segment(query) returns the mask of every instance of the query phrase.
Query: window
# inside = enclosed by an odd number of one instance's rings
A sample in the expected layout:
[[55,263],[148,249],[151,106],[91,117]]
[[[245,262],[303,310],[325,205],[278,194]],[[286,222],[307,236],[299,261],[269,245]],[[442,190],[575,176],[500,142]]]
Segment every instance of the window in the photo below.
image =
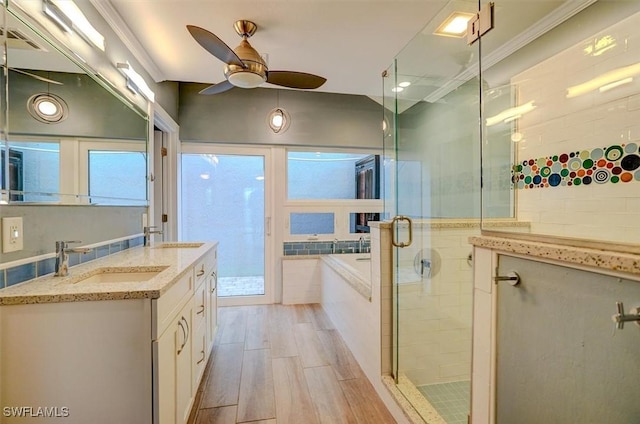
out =
[[103,204],[122,204],[122,200],[127,200],[127,204],[134,204],[138,200],[141,205],[146,203],[147,188],[146,179],[146,153],[126,151],[88,150],[89,170],[89,195],[92,203]]
[[303,234],[308,235],[333,234],[335,230],[334,227],[334,213],[290,213],[290,234],[297,235]]
[[356,180],[355,175],[356,163],[369,155],[357,153],[306,152],[299,151],[289,151],[287,155],[287,179],[288,199],[354,199],[356,195]]
[[[10,199],[14,201],[37,202],[52,202],[58,200],[60,189],[60,153],[59,142],[9,142],[9,170],[11,186],[11,194]],[[3,168],[5,161],[5,151],[3,148],[2,155]],[[4,173],[3,169],[3,188],[5,188]]]
[[361,234],[369,232],[368,221],[378,220],[383,207],[380,197],[380,157],[373,152],[319,151],[287,151],[287,193],[285,226],[287,233],[284,239],[289,241],[316,240],[356,240]]

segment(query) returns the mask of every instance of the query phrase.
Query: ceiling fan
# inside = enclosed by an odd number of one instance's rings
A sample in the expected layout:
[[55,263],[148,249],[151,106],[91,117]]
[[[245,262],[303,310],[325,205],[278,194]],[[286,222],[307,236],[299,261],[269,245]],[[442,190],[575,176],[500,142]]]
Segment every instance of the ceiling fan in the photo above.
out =
[[226,64],[224,71],[226,81],[212,85],[202,90],[199,94],[217,94],[228,90],[234,87],[247,88],[253,88],[257,87],[265,82],[290,88],[301,89],[317,89],[326,82],[326,78],[311,74],[302,72],[277,70],[273,71],[268,69],[267,65],[260,55],[250,44],[247,39],[251,37],[257,30],[257,25],[253,22],[246,20],[239,20],[234,23],[234,28],[238,35],[242,37],[240,44],[233,50],[214,34],[197,26],[187,25],[188,30],[193,37],[203,48]]

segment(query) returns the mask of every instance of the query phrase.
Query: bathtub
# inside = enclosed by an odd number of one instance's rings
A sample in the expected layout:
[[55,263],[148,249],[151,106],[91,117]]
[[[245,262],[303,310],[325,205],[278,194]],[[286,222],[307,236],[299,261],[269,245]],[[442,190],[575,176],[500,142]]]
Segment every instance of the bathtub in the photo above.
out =
[[371,255],[368,253],[358,253],[356,254],[338,254],[324,255],[322,258],[323,262],[325,263],[340,275],[344,280],[350,286],[369,301],[371,301]]

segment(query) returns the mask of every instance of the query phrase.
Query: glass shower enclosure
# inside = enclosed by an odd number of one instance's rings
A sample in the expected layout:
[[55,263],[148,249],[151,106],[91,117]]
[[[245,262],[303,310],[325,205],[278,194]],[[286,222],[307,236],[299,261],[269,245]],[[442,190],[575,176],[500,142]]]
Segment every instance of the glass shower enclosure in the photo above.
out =
[[467,240],[480,232],[480,137],[479,112],[480,103],[478,71],[479,43],[469,46],[465,37],[442,36],[435,33],[441,23],[455,12],[476,13],[478,2],[451,2],[441,9],[425,27],[395,58],[392,64],[383,74],[384,104],[384,183],[385,217],[395,217],[393,232],[398,245],[393,251],[393,376],[399,389],[428,423],[467,424],[470,401],[472,301],[472,249]]
[[481,234],[531,234],[636,243],[638,233],[629,227],[637,208],[617,220],[596,220],[605,206],[593,197],[605,199],[620,215],[637,203],[635,184],[640,180],[637,115],[638,107],[638,25],[640,2],[600,0],[499,0],[494,2],[495,28],[469,46],[466,37],[441,36],[437,31],[443,22],[455,12],[474,14],[485,4],[464,0],[448,2],[433,15],[425,27],[399,52],[383,75],[384,137],[384,187],[385,217],[393,220],[393,237],[397,242],[393,250],[392,373],[398,388],[428,423],[466,424],[470,410],[473,261],[469,237]]

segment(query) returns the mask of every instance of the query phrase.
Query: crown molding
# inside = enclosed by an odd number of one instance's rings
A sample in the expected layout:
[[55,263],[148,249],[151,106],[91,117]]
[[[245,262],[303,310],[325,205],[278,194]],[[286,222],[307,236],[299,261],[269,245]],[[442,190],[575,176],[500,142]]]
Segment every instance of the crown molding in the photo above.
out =
[[[515,37],[490,53],[482,57],[481,65],[483,70],[487,69],[504,59],[575,15],[597,1],[598,0],[569,0],[537,22]],[[478,60],[466,69],[451,79],[451,81],[429,95],[423,100],[431,103],[435,102],[471,79],[478,75]]]
[[149,55],[109,0],[90,0],[91,3],[105,20],[119,38],[124,44],[126,48],[130,51],[155,82],[160,82],[165,80],[164,74]]

